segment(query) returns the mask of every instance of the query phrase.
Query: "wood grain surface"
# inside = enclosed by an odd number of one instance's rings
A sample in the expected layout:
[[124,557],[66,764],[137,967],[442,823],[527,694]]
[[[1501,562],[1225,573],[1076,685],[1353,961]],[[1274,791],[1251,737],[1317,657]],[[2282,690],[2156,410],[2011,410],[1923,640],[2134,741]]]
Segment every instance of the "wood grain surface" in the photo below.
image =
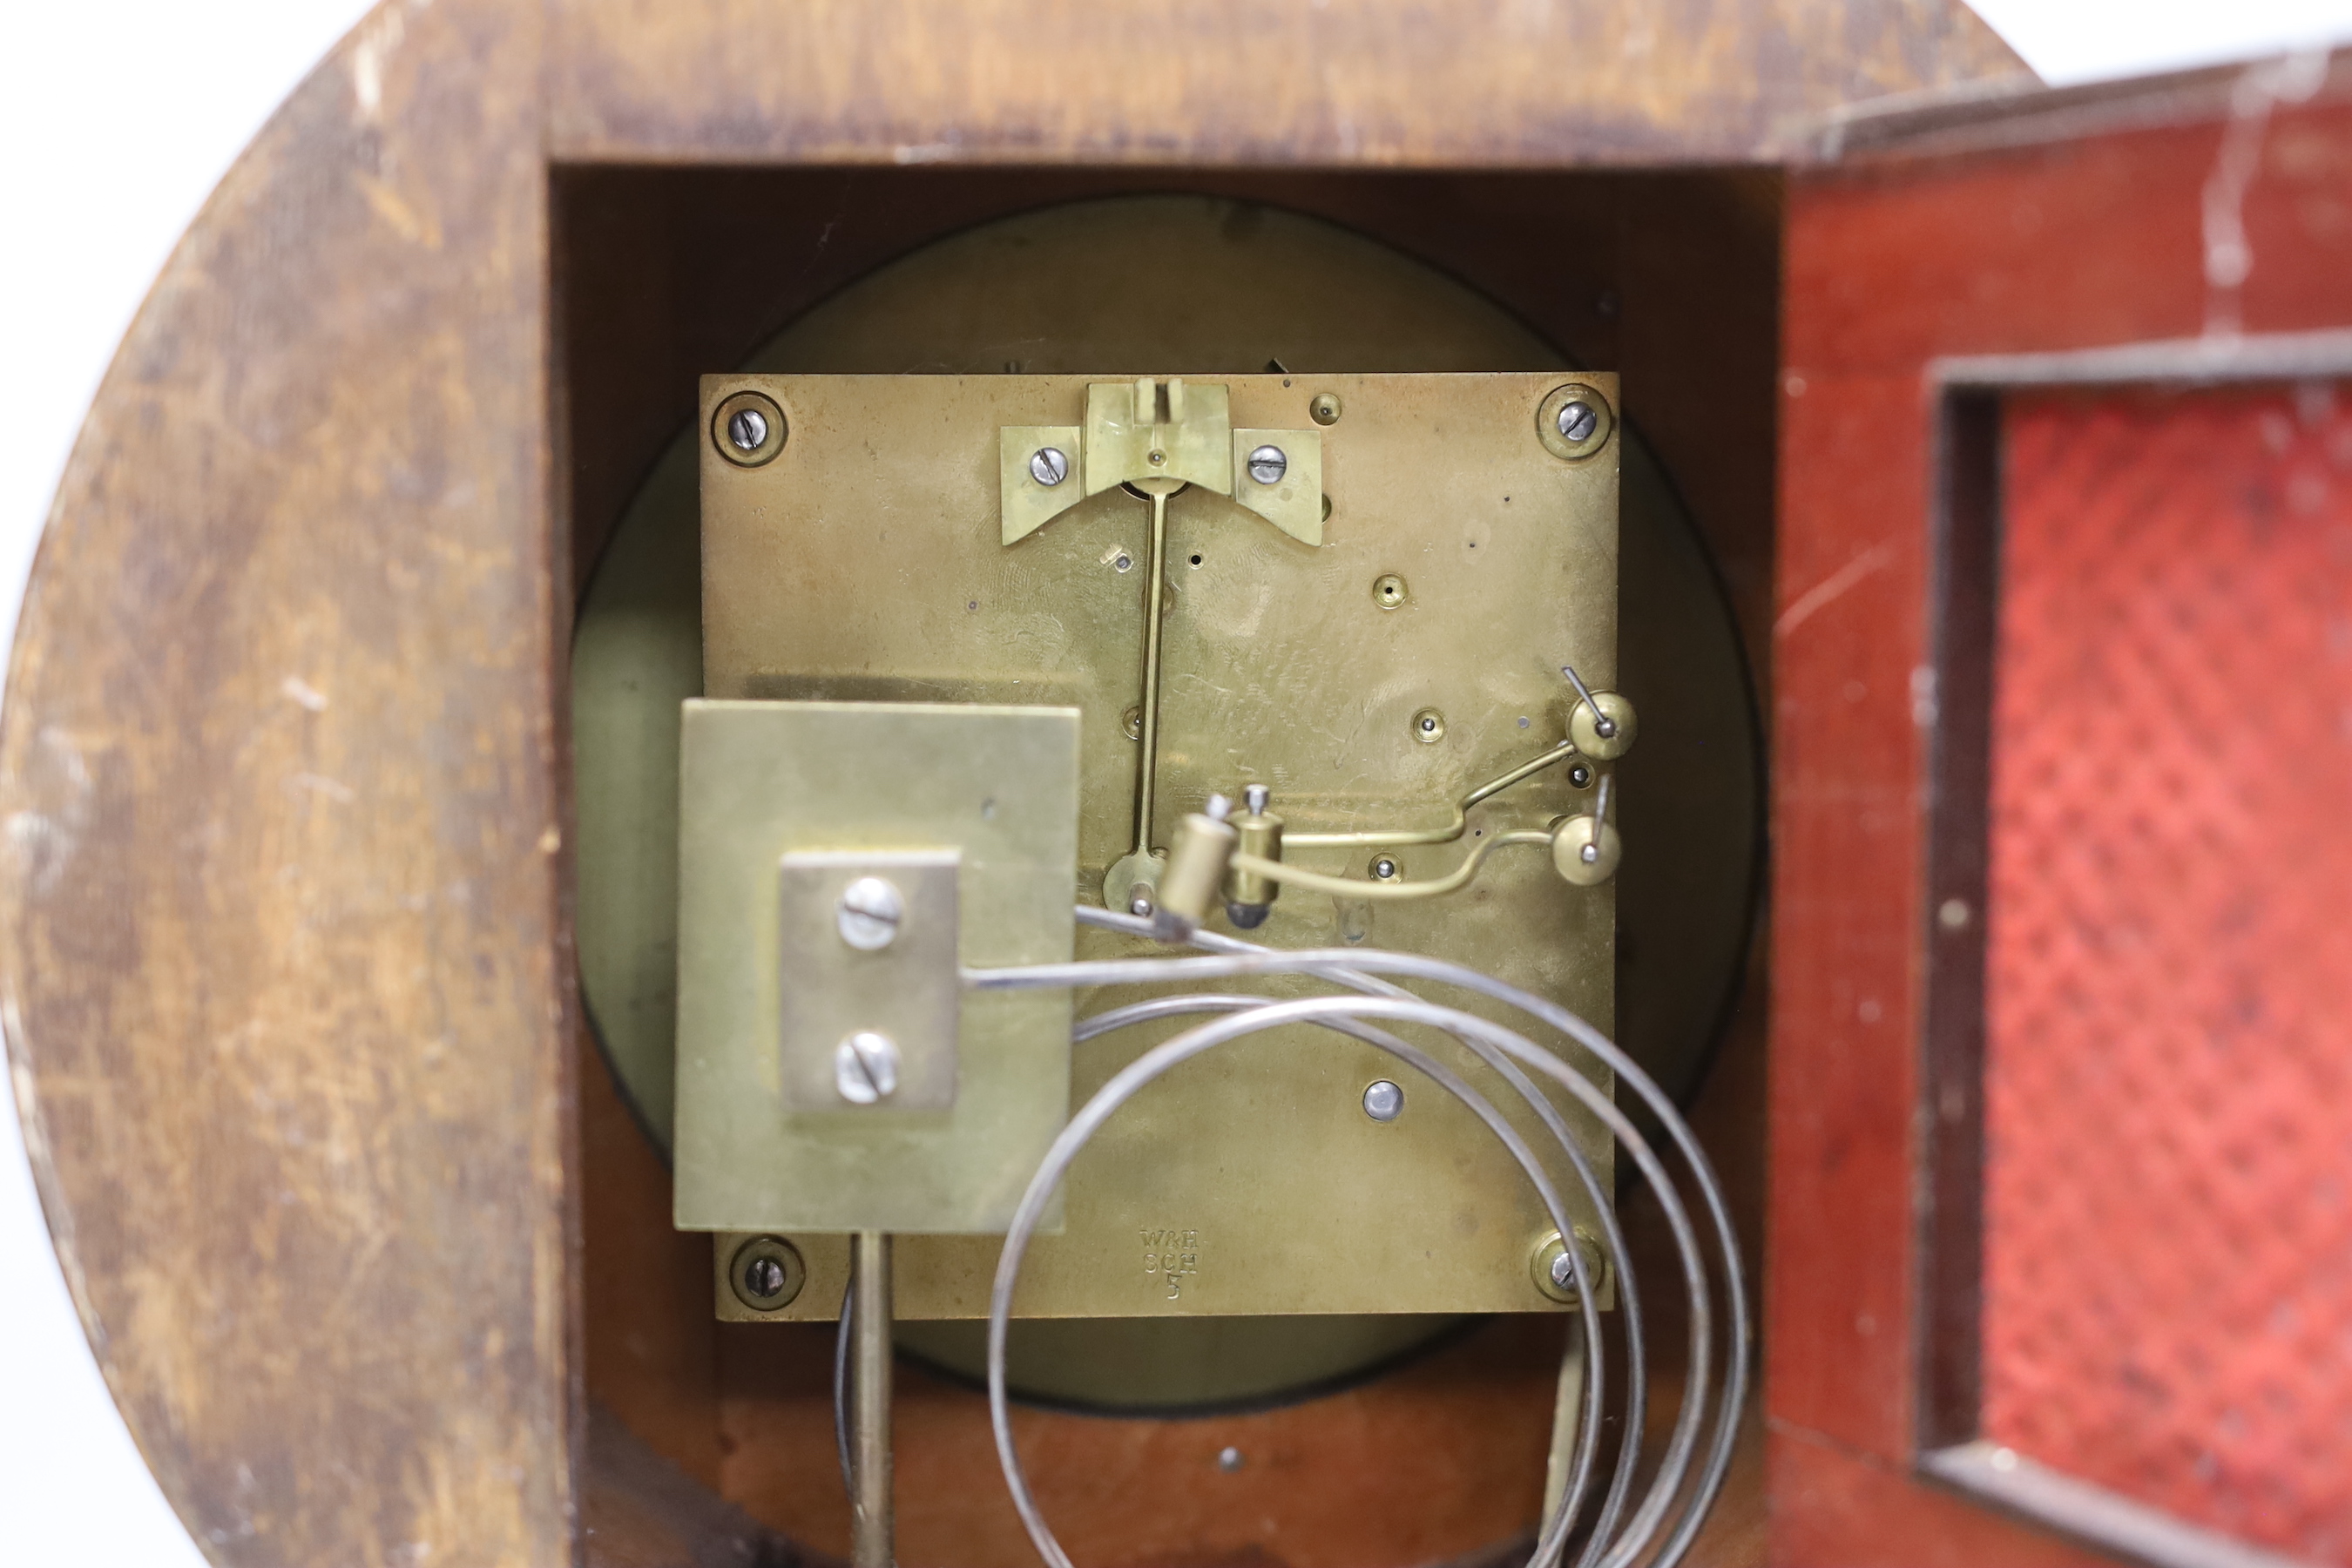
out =
[[1964,6],[1937,0],[1744,0],[1711,7],[1664,8],[1636,0],[1579,4],[1477,0],[1451,5],[1284,4],[1235,0],[1170,5],[1127,0],[822,0],[789,7],[737,0],[708,6],[701,26],[678,26],[659,0],[583,0],[555,12],[551,42],[551,150],[562,161],[765,160],[855,163],[961,163],[1402,166],[1548,166],[1763,161],[1817,116],[1853,100],[1990,79],[2032,79],[2012,52]]
[[31,580],[7,691],[0,784],[8,837],[1,975],[16,1090],[45,1207],[100,1363],[163,1489],[214,1560],[239,1564],[559,1563],[571,1552],[573,1355],[568,1237],[569,969],[560,903],[559,541],[549,534],[543,202],[531,8],[457,5],[378,12],[294,95],[214,196],[135,322],[74,452]]
[[[551,308],[550,163],[975,160],[1354,168],[1759,159],[1787,121],[1855,98],[2016,71],[2015,59],[1958,5],[1887,0],[1750,5],[1703,22],[1640,24],[1636,8],[1201,7],[1088,11],[1044,0],[779,7],[396,0],[373,14],[273,119],[197,221],[124,342],[61,486],[20,624],[0,738],[0,795],[11,847],[0,896],[0,1007],[43,1200],[100,1364],[169,1500],[221,1563],[559,1563],[574,1554],[581,1365],[574,1215],[581,1202],[563,840],[563,659],[572,597],[572,488],[629,483],[561,412],[575,396]],[[646,1562],[737,1550],[691,1521],[638,1531]],[[613,1494],[640,1524],[671,1490],[647,1483]],[[1668,227],[1628,241],[1702,271]],[[674,1417],[701,1398],[688,1356],[667,1392]]]

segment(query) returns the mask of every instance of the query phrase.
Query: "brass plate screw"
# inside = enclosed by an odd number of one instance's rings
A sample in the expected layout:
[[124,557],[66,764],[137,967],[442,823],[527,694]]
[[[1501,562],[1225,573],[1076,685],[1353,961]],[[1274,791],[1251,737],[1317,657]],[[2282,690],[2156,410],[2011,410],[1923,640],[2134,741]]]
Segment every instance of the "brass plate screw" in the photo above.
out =
[[1368,1118],[1378,1123],[1392,1122],[1401,1115],[1404,1101],[1402,1088],[1391,1080],[1380,1079],[1368,1086],[1362,1096],[1362,1108]]
[[759,393],[739,392],[722,400],[714,412],[712,433],[715,447],[728,461],[739,467],[757,468],[773,459],[782,450],[788,434],[782,411],[770,398]]
[[1412,723],[1412,735],[1419,742],[1434,743],[1442,739],[1445,728],[1443,715],[1433,709],[1424,709],[1414,715]]
[[1613,413],[1601,391],[1585,384],[1570,383],[1556,387],[1538,403],[1535,430],[1543,447],[1556,457],[1571,461],[1591,457],[1608,446],[1613,427]]
[[766,1312],[781,1310],[796,1298],[805,1282],[806,1271],[802,1257],[790,1242],[776,1237],[756,1237],[746,1241],[737,1248],[728,1268],[730,1286],[738,1300],[748,1309]]
[[1316,395],[1311,401],[1309,406],[1310,416],[1318,425],[1328,426],[1338,423],[1341,414],[1340,399],[1335,395],[1327,393]]
[[1281,447],[1265,444],[1248,453],[1247,470],[1253,481],[1262,486],[1273,486],[1282,479],[1287,469],[1287,458]]
[[[1577,1302],[1574,1268],[1558,1231],[1551,1231],[1538,1245],[1530,1266],[1538,1290],[1554,1301],[1570,1304]],[[1597,1240],[1580,1227],[1574,1234],[1575,1247],[1596,1290],[1605,1288],[1607,1278],[1607,1260]]]
[[1067,456],[1057,447],[1046,447],[1039,449],[1031,456],[1028,464],[1029,474],[1038,485],[1049,488],[1056,486],[1067,478],[1070,467]]
[[893,1095],[898,1084],[899,1050],[888,1037],[871,1030],[861,1030],[842,1040],[835,1053],[835,1089],[843,1100],[856,1105],[872,1105]]
[[1408,591],[1405,580],[1398,574],[1389,574],[1378,577],[1373,585],[1373,598],[1381,609],[1395,609],[1407,600]]
[[856,879],[843,892],[836,907],[836,927],[844,942],[858,951],[873,952],[887,947],[894,941],[905,912],[904,900],[897,887],[884,878],[869,876]]

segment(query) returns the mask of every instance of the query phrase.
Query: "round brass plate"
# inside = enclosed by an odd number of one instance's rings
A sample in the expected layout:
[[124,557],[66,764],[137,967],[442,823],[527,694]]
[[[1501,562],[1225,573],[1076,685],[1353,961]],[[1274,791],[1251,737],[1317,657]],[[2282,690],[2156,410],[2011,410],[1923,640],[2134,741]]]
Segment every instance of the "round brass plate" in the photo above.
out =
[[[1312,218],[1211,196],[1107,198],[1049,208],[967,230],[913,253],[837,293],[750,356],[745,371],[817,374],[1089,374],[1174,368],[1194,376],[1261,374],[1270,360],[1336,371],[1450,373],[1575,368],[1560,352],[1465,285],[1357,234]],[[1617,769],[1612,819],[1635,850],[1616,880],[1619,933],[1618,1037],[1671,1093],[1695,1084],[1744,962],[1760,833],[1759,738],[1738,634],[1696,532],[1637,431],[1622,443],[1620,685],[1639,700],[1648,732]],[[655,467],[621,521],[580,605],[572,671],[580,965],[587,1009],[619,1082],[657,1146],[669,1147],[674,1067],[678,703],[701,692],[696,430],[689,426]],[[1280,1395],[1395,1357],[1399,1334],[1423,1341],[1440,1326],[1419,1320],[1373,1319],[1353,1336],[1321,1320],[1110,1320],[1066,1330],[1024,1323],[1014,1339],[1077,1335],[1089,1349],[1059,1374],[1042,1353],[1014,1383],[1051,1399],[1116,1408],[1171,1408]],[[971,1373],[980,1367],[977,1339],[928,1327],[903,1331],[931,1360]],[[1355,1345],[1336,1362],[1300,1345]]]

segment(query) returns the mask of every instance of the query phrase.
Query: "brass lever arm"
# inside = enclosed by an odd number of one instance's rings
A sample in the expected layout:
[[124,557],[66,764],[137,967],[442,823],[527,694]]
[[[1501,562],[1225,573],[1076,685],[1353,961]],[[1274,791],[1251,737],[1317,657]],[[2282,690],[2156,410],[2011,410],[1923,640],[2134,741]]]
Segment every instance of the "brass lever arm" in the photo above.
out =
[[1443,844],[1458,840],[1465,830],[1467,811],[1493,795],[1579,752],[1572,742],[1563,741],[1551,750],[1470,791],[1454,808],[1450,825],[1425,829],[1314,833],[1286,832],[1283,840],[1286,847],[1382,847]]
[[1281,861],[1235,852],[1231,858],[1232,867],[1244,872],[1307,889],[1354,900],[1400,900],[1444,895],[1464,888],[1473,879],[1486,858],[1496,847],[1507,845],[1551,845],[1553,835],[1547,831],[1528,829],[1504,833],[1481,842],[1450,872],[1440,878],[1408,881],[1364,881],[1310,871]]

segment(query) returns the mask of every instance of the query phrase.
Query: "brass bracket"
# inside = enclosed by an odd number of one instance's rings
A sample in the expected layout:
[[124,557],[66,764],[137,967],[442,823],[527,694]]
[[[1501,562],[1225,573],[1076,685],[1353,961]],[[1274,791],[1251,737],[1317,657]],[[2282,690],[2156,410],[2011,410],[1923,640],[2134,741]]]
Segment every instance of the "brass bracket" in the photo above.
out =
[[681,713],[677,1095],[674,1221],[680,1227],[806,1238],[837,1232],[1001,1234],[1069,1112],[1071,1004],[1066,994],[979,996],[961,987],[961,968],[1067,960],[1072,950],[1078,807],[1078,713],[1072,710],[908,703],[694,700]]
[[779,1005],[782,1101],[793,1111],[855,1112],[867,1110],[936,1110],[951,1109],[956,1099],[960,1003],[958,877],[961,855],[952,848],[898,852],[792,852],[779,860]]
[[1131,382],[1089,384],[1082,425],[1000,427],[1000,505],[1003,544],[1016,543],[1080,501],[1122,484],[1162,494],[1189,485],[1227,496],[1310,547],[1322,544],[1322,434],[1316,430],[1234,429],[1227,385],[1146,377]]

